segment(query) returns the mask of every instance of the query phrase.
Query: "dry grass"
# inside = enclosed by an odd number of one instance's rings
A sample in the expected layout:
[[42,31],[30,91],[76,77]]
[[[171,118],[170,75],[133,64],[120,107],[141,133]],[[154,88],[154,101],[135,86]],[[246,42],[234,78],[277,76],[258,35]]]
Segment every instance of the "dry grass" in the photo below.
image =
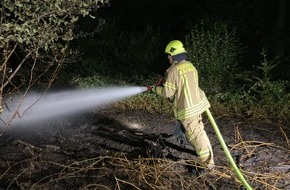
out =
[[[76,161],[68,165],[36,159],[26,160],[11,166],[0,176],[0,181],[7,177],[11,177],[11,181],[7,189],[16,184],[24,189],[59,189],[63,186],[67,187],[74,186],[84,190],[95,189],[132,189],[141,190],[148,189],[161,190],[178,189],[182,190],[201,189],[205,189],[209,187],[212,189],[236,189],[242,186],[238,179],[230,168],[225,166],[217,166],[214,171],[210,172],[198,177],[189,174],[185,168],[189,166],[195,166],[195,162],[175,161],[157,158],[139,158],[129,159],[123,154],[118,154],[114,156],[102,156],[95,158],[78,161]],[[245,177],[253,188],[274,190],[283,189],[283,184],[286,186],[290,179],[290,172],[256,172],[241,170]],[[15,169],[17,164],[17,167],[22,166],[21,172],[11,175],[11,171]],[[234,147],[243,146],[243,148],[249,148],[240,143]],[[35,179],[37,172],[42,176]],[[262,146],[259,143],[255,146]],[[243,142],[248,144],[251,142]]]
[[[148,190],[173,190],[178,189],[182,190],[209,189],[222,189],[224,190],[239,189],[242,185],[231,168],[225,164],[216,166],[214,170],[198,177],[191,174],[187,171],[187,167],[197,167],[196,160],[182,160],[174,161],[166,158],[134,157],[121,153],[105,156],[100,156],[88,159],[78,158],[75,160],[49,161],[42,158],[39,148],[29,144],[21,142],[29,151],[31,155],[30,159],[23,160],[16,163],[0,163],[5,169],[0,169],[0,184],[5,182],[7,189],[12,189],[16,186],[22,189],[52,189],[56,190],[60,189],[103,190]],[[241,153],[237,164],[245,178],[253,189],[274,190],[290,189],[290,161],[286,158],[290,156],[290,151],[273,143],[245,140],[238,126],[234,125],[234,135],[233,144],[229,145],[231,152],[239,152]],[[280,128],[287,144],[289,145],[289,139],[286,132]],[[278,163],[272,163],[272,158],[281,156],[275,161],[282,161]],[[285,154],[286,161],[281,160]],[[267,158],[268,154],[272,157]]]

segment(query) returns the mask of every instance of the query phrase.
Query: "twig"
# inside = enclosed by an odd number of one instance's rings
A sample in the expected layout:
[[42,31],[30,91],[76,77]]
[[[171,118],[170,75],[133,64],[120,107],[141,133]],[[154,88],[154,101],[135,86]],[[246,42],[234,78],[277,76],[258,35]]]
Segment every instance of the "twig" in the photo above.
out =
[[115,177],[117,184],[119,190],[121,190],[121,189],[119,185],[119,181],[126,184],[130,185],[138,190],[143,190],[139,188],[133,184],[123,180],[119,179],[115,176]]
[[282,127],[281,126],[279,127],[286,140],[288,147],[290,147],[290,143],[288,138]]

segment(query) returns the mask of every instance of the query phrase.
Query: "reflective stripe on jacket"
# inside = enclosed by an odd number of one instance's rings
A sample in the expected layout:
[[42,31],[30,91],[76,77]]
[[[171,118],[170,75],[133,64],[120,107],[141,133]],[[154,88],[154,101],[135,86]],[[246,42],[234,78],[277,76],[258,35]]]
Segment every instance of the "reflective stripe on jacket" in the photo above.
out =
[[153,87],[154,92],[166,98],[170,97],[175,96],[174,105],[174,113],[176,118],[180,120],[186,119],[200,114],[210,107],[210,104],[206,97],[204,92],[199,88],[198,81],[198,74],[196,68],[189,61],[185,61],[178,62],[174,62],[168,70],[167,68],[167,78],[164,84],[164,87],[160,86]]

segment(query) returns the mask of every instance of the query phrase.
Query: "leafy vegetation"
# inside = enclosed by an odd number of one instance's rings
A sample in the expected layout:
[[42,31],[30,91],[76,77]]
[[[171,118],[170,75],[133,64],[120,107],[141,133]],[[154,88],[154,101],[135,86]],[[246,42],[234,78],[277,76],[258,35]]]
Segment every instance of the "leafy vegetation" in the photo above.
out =
[[172,107],[172,103],[166,99],[163,98],[153,93],[142,93],[144,94],[140,94],[131,98],[126,99],[118,102],[113,106],[117,106],[115,107],[123,109],[142,110],[146,110],[150,112],[155,112],[165,114],[173,114]]
[[[127,33],[123,31],[117,32],[111,32],[107,30],[116,30],[107,25],[103,30],[103,31],[93,37],[83,38],[76,43],[83,55],[77,64],[67,64],[64,69],[66,74],[64,76],[79,76],[85,80],[86,77],[90,77],[97,75],[105,76],[105,78],[109,78],[109,76],[117,80],[126,80],[127,82],[140,83],[159,70],[162,65],[159,56],[163,51],[163,46],[160,45],[160,31],[152,27],[148,26],[145,31],[141,33],[135,32],[131,33]],[[112,35],[107,35],[109,33]]]
[[200,84],[203,88],[208,94],[214,94],[226,90],[230,89],[233,85],[234,79],[237,72],[237,68],[241,51],[242,48],[234,30],[230,30],[228,25],[224,23],[220,22],[213,23],[207,23],[201,22],[201,24],[196,26],[191,30],[190,34],[186,36],[186,46],[189,58],[196,67],[200,74],[199,78],[200,80]]
[[[289,85],[287,81],[277,80],[279,81],[274,81],[271,77],[271,72],[273,68],[278,64],[273,60],[267,60],[267,55],[265,51],[261,52],[262,58],[260,66],[255,67],[257,76],[250,76],[246,73],[244,73],[244,80],[245,82],[243,86],[233,91],[229,91],[225,93],[221,93],[216,96],[218,102],[227,105],[232,111],[240,113],[244,115],[265,120],[272,119],[276,122],[280,123],[284,121],[285,122],[289,122],[290,114],[290,100]],[[251,75],[254,73],[250,73]]]
[[[50,86],[57,77],[55,84],[60,85],[71,85],[86,88],[97,86],[120,85],[141,85],[154,84],[158,77],[169,65],[164,55],[164,46],[172,39],[162,33],[158,27],[147,26],[144,31],[127,31],[119,27],[119,22],[109,17],[107,22],[94,20],[96,26],[93,30],[99,32],[84,36],[80,28],[90,28],[90,21],[78,17],[90,15],[90,11],[97,8],[103,1],[98,4],[94,1],[56,1],[52,3],[48,1],[37,2],[21,1],[11,2],[4,0],[1,4],[1,28],[0,37],[1,41],[0,48],[4,50],[1,56],[2,71],[1,94],[11,91],[33,86]],[[198,68],[200,84],[210,99],[213,110],[217,113],[237,112],[251,116],[262,118],[274,118],[278,120],[289,121],[289,91],[288,82],[271,78],[272,69],[277,65],[276,60],[268,61],[266,57],[266,53],[262,52],[261,65],[247,70],[241,70],[243,51],[243,47],[234,29],[224,22],[201,22],[191,29],[189,33],[184,35],[184,41],[188,54],[189,60]],[[163,113],[171,113],[171,103],[151,93],[144,93],[134,97],[118,103],[115,106],[156,111]],[[71,41],[77,37],[77,41]],[[99,17],[98,15],[90,16]]]
[[[223,23],[206,24],[202,22],[194,27],[189,34],[185,36],[186,40],[186,48],[190,59],[197,68],[199,72],[200,84],[208,96],[212,105],[212,109],[216,115],[231,113],[237,113],[245,116],[263,119],[267,118],[281,121],[282,122],[288,122],[290,117],[289,105],[289,91],[287,82],[271,78],[273,68],[278,64],[276,59],[268,61],[266,51],[261,52],[262,57],[260,65],[254,67],[250,70],[242,70],[239,64],[242,59],[242,46],[234,30],[230,30],[228,25]],[[120,31],[119,35],[108,36],[106,30],[99,33],[95,37],[81,40],[80,47],[86,56],[77,63],[66,68],[65,72],[71,84],[86,88],[97,86],[120,85],[143,85],[154,84],[160,75],[161,68],[168,65],[167,60],[158,58],[163,55],[163,48],[158,42],[166,41],[159,34],[159,30],[149,27],[142,33],[136,33],[132,36]],[[168,114],[172,113],[172,106],[170,102],[152,93],[143,93],[139,95],[122,101],[115,104],[116,107],[135,109],[144,109],[150,111],[155,111]],[[163,66],[161,61],[165,62]],[[123,43],[127,44],[126,48]]]
[[87,0],[83,1],[67,0],[69,1],[56,0],[52,1],[48,0],[41,1],[15,0],[16,1],[3,0],[0,4],[1,19],[0,22],[0,65],[1,63],[0,75],[1,79],[0,94],[2,96],[9,93],[24,93],[20,91],[27,91],[34,86],[38,86],[49,87],[57,76],[63,62],[70,62],[69,56],[73,54],[69,48],[69,42],[75,38],[74,27],[80,16],[88,16],[92,10],[96,10],[104,1]]
[[[34,1],[24,0],[2,0],[0,4],[1,18],[0,23],[0,57],[1,67],[0,71],[1,83],[0,91],[1,101],[3,96],[15,93],[25,93],[33,86],[48,88],[53,84],[63,86],[70,85],[85,88],[92,88],[96,86],[127,85],[141,85],[154,84],[160,75],[169,66],[166,57],[162,57],[166,43],[172,39],[162,33],[158,27],[147,26],[144,31],[129,31],[119,28],[121,24],[114,20],[107,21],[95,19],[93,27],[88,19],[82,19],[82,16],[100,17],[95,13],[91,16],[91,11],[95,10],[106,2],[102,0],[53,0]],[[184,35],[189,58],[199,71],[200,84],[208,96],[212,105],[211,109],[217,115],[233,113],[279,124],[285,123],[289,125],[290,117],[290,104],[289,81],[273,79],[272,74],[273,70],[280,63],[275,59],[269,59],[266,52],[262,51],[262,57],[259,65],[249,69],[242,68],[243,55],[243,47],[236,32],[230,26],[223,22],[207,23],[202,22],[193,27],[189,33]],[[7,178],[8,186],[16,184],[23,187],[48,188],[54,183],[67,183],[73,186],[74,182],[86,184],[82,189],[99,188],[108,189],[114,187],[119,189],[132,187],[159,188],[169,189],[199,187],[201,183],[183,174],[184,170],[177,170],[183,163],[169,161],[165,159],[137,158],[129,160],[124,155],[115,155],[111,157],[98,156],[93,152],[93,158],[76,162],[74,153],[63,151],[66,157],[71,156],[73,161],[62,163],[46,160],[45,153],[51,154],[50,149],[60,152],[58,147],[48,145],[44,148],[24,143],[29,159],[20,157],[20,161],[14,164],[12,160],[7,161],[7,167],[0,179]],[[125,109],[144,110],[166,114],[172,114],[172,104],[167,100],[153,93],[143,93],[116,103],[114,106]],[[259,172],[251,173],[245,173],[252,183],[271,189],[279,189],[273,186],[282,179],[286,179],[288,174],[268,174],[259,168]],[[246,158],[253,158],[258,147],[270,145],[254,141],[244,141],[236,128],[235,135],[235,142],[240,142],[232,147],[233,152],[240,148],[242,153],[247,152]],[[219,179],[226,178],[226,183],[235,183],[230,167],[221,167],[212,172]],[[79,29],[85,27],[81,24],[87,24],[87,28],[93,28],[93,32],[88,35],[83,35]],[[289,147],[289,139],[282,129],[284,135]],[[38,174],[40,170],[45,172],[44,176]],[[89,181],[85,182],[84,177],[90,177]],[[114,185],[100,182],[110,182],[111,179]],[[29,182],[22,176],[27,174]],[[258,65],[250,62],[246,65]],[[87,146],[92,149],[91,145],[86,142]],[[248,9],[252,9],[252,5],[248,5]],[[99,129],[97,125],[92,129]],[[252,33],[246,30],[247,35]],[[252,21],[261,19],[249,19]],[[12,168],[14,173],[10,175]],[[265,171],[271,169],[267,167]]]

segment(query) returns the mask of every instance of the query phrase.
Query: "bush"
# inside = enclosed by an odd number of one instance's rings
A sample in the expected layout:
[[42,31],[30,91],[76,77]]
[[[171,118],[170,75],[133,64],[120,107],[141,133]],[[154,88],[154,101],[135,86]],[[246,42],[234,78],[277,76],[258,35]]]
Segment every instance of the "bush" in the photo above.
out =
[[118,108],[124,109],[139,110],[146,110],[150,112],[155,112],[163,114],[169,114],[173,115],[173,112],[172,103],[171,103],[166,99],[154,93],[143,93],[132,97],[128,98],[124,100],[118,102],[114,105]]
[[286,123],[290,121],[290,95],[288,87],[289,83],[286,81],[277,80],[279,81],[273,81],[271,77],[271,73],[272,69],[276,66],[275,60],[268,61],[266,57],[266,53],[262,52],[263,59],[262,57],[261,65],[256,67],[256,77],[251,76],[247,78],[245,73],[246,82],[244,86],[238,90],[230,92],[216,94],[213,99],[217,102],[222,103],[235,112],[239,112],[243,115],[247,115],[255,118],[266,119],[273,119],[280,122],[286,122]]
[[14,1],[4,0],[0,2],[1,21],[0,34],[0,61],[2,66],[0,71],[1,81],[1,93],[3,93],[3,89],[7,88],[8,93],[13,90],[17,90],[21,88],[28,89],[32,86],[44,83],[49,86],[56,77],[62,64],[70,53],[68,43],[74,39],[75,35],[73,30],[78,19],[82,16],[89,16],[91,11],[95,11],[105,1],[99,1],[98,6],[94,0],[88,0],[84,1],[78,0],[66,0],[68,1],[56,0],[52,3],[50,0],[36,1],[26,1],[18,0]]
[[241,46],[234,30],[229,29],[228,25],[223,23],[206,24],[202,21],[200,25],[196,25],[186,37],[186,48],[188,53],[188,57],[191,62],[196,66],[200,74],[200,84],[205,91],[209,94],[215,94],[221,92],[226,89],[229,89],[233,83],[235,75],[236,69],[241,51]]
[[119,85],[117,86],[122,86],[126,85],[126,82],[123,80],[119,78],[115,78],[103,76],[104,75],[95,74],[94,76],[82,77],[74,77],[71,81],[71,85],[73,86],[77,86],[81,88],[90,88],[99,87],[110,86],[114,86]]
[[159,31],[149,26],[147,28],[144,32],[131,32],[121,31],[117,32],[110,27],[111,23],[106,26],[102,32],[97,34],[93,37],[85,38],[79,41],[80,50],[82,54],[81,59],[74,65],[71,64],[66,66],[64,73],[68,73],[72,75],[78,75],[82,77],[91,77],[96,74],[100,74],[104,76],[121,76],[130,82],[134,82],[140,80],[140,78],[146,78],[150,75],[159,71],[162,66],[160,59],[160,55],[162,55],[163,47],[161,48]]

